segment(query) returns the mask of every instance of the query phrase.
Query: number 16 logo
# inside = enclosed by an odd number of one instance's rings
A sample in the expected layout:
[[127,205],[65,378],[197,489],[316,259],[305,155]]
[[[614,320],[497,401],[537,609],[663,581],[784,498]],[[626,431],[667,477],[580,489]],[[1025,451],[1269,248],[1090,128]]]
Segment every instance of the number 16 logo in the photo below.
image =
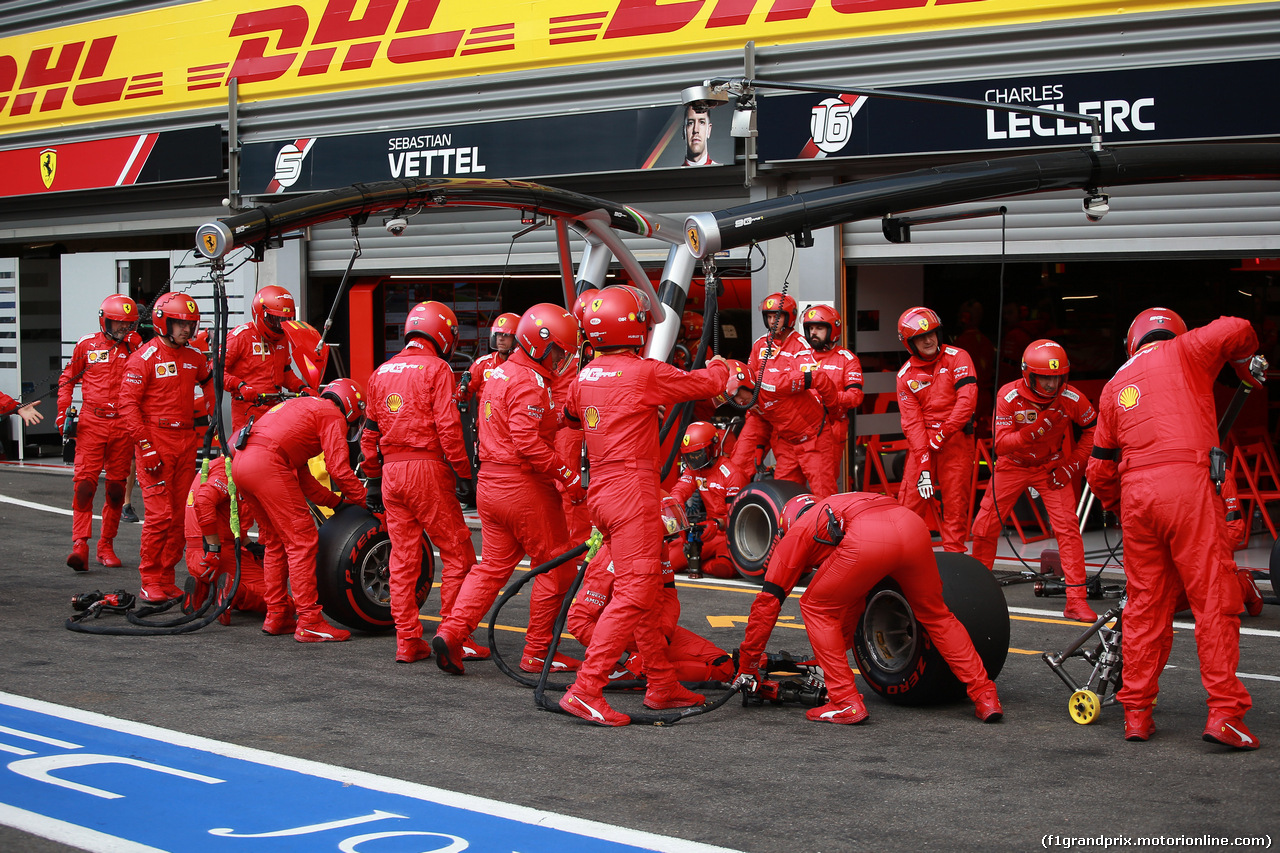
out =
[[827,154],[834,154],[842,150],[851,138],[853,118],[860,110],[867,100],[865,96],[856,96],[844,95],[839,98],[831,98],[825,99],[812,109],[810,118],[811,134],[814,145],[821,151]]

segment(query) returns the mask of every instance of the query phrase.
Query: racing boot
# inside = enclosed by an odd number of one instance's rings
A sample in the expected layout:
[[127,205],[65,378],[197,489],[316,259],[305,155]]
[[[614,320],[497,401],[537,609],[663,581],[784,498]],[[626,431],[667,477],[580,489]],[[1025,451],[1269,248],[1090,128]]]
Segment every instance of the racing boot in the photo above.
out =
[[1243,597],[1246,613],[1252,617],[1260,616],[1263,608],[1263,599],[1254,579],[1252,571],[1246,568],[1237,568],[1237,577]]
[[87,539],[76,539],[73,543],[73,548],[66,560],[66,564],[75,571],[82,572],[88,570],[88,548]]
[[857,695],[848,702],[830,702],[824,705],[809,709],[806,713],[806,717],[809,721],[849,725],[863,723],[869,716],[862,695]]
[[[1153,706],[1138,709],[1125,708],[1124,734],[1125,740],[1137,742],[1149,740],[1156,730],[1153,715]],[[1204,736],[1208,740],[1209,732],[1207,728]]]
[[419,636],[418,637],[398,638],[396,648],[396,661],[400,663],[411,663],[429,658],[432,652],[431,646]]
[[296,612],[291,604],[286,610],[278,611],[268,610],[261,629],[264,634],[273,635],[287,635],[295,633],[297,626]]
[[676,680],[667,685],[650,684],[646,692],[643,704],[648,708],[654,710],[666,710],[702,706],[706,700],[704,695],[690,691]]
[[984,689],[973,699],[975,707],[975,716],[984,723],[992,723],[999,722],[1003,716],[1003,710],[995,687],[992,683],[988,688]]
[[464,658],[463,644],[455,642],[442,633],[436,633],[431,642],[431,648],[435,652],[438,669],[453,675],[465,675],[465,668],[462,662]]
[[175,599],[181,599],[185,595],[184,591],[175,586],[157,583],[144,583],[140,591],[138,598],[149,604],[162,604]]
[[[545,651],[540,655],[530,654],[526,648],[520,663],[520,668],[523,672],[541,674],[545,659]],[[577,671],[581,665],[582,661],[557,653],[552,658],[551,673]]]
[[607,677],[609,682],[642,680],[645,678],[642,658],[639,652],[630,652],[625,657],[612,667]]
[[592,695],[579,692],[576,687],[570,687],[559,702],[559,707],[567,713],[591,723],[602,726],[615,727],[629,725],[632,720],[629,716],[613,709],[600,694]]
[[[118,568],[122,566],[122,562],[114,552],[113,543],[113,539],[104,539],[99,540],[96,550],[96,556],[98,564],[107,568]],[[1259,608],[1261,603],[1259,599]]]
[[468,638],[461,645],[461,660],[488,660],[491,655],[491,650],[480,643],[473,636]]
[[330,625],[318,612],[309,616],[300,617],[294,633],[295,641],[304,643],[339,642],[348,640],[351,636],[349,631]]
[[1091,624],[1097,619],[1097,615],[1088,604],[1086,590],[1082,587],[1067,587],[1067,602],[1063,612],[1064,617],[1071,620]]
[[1204,741],[1222,744],[1238,750],[1254,750],[1260,748],[1260,742],[1249,730],[1241,717],[1229,715],[1225,712],[1211,711],[1207,724],[1202,736]]
[[128,523],[140,523],[140,519],[131,504],[125,504],[121,511],[121,521]]

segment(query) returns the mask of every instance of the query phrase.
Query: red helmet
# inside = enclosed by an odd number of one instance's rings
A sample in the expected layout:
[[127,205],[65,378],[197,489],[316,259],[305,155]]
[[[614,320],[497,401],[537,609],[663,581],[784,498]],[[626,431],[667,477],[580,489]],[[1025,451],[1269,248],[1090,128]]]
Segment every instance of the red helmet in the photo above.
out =
[[635,287],[626,285],[612,285],[603,289],[592,299],[584,312],[582,325],[588,339],[596,348],[627,347],[644,347],[652,323],[648,296]]
[[282,335],[282,322],[298,318],[293,296],[289,291],[279,285],[269,285],[260,289],[252,299],[252,311],[255,323],[260,331],[274,338]]
[[824,325],[828,326],[828,337],[826,342],[821,348],[821,352],[830,349],[838,344],[842,333],[842,321],[839,313],[833,307],[821,304],[811,306],[804,312],[802,325],[807,339],[811,326]]
[[599,294],[600,290],[596,288],[589,287],[584,290],[575,298],[571,313],[572,313],[576,321],[581,325],[583,316],[590,302]]
[[[940,331],[941,327],[941,322],[937,313],[931,309],[924,307],[913,307],[904,312],[900,317],[898,323],[898,338],[914,356],[919,357],[915,346],[912,342],[914,338]],[[939,338],[939,354],[941,351],[941,338]]]
[[[112,294],[104,299],[100,306],[99,315],[100,327],[103,333],[115,340],[120,341],[128,334],[136,329],[138,318],[138,310],[136,302],[129,296],[118,294]],[[107,321],[128,324],[127,328],[120,332],[118,336],[108,330]]]
[[549,303],[539,303],[529,308],[520,319],[515,331],[517,343],[534,361],[543,362],[551,351],[551,345],[559,346],[561,358],[549,366],[553,373],[559,374],[577,352],[579,343],[579,328],[572,316],[559,306]]
[[1157,307],[1143,311],[1136,316],[1128,330],[1125,341],[1127,355],[1131,358],[1143,345],[1159,340],[1170,339],[1186,332],[1187,326],[1181,317],[1175,312],[1166,308]]
[[353,433],[358,427],[365,414],[366,404],[363,390],[359,384],[350,378],[339,378],[323,386],[320,397],[334,401],[342,412],[351,429],[347,435],[349,440],[354,437]]
[[770,294],[761,301],[760,309],[767,330],[769,326],[768,313],[783,313],[786,318],[783,332],[794,329],[797,315],[797,302],[790,296],[779,292]]
[[460,335],[457,318],[452,309],[442,303],[435,301],[426,301],[415,305],[407,314],[404,329],[404,337],[406,342],[416,335],[426,338],[434,344],[440,356],[447,359],[453,352]]
[[691,311],[685,311],[683,314],[681,327],[684,340],[689,341],[700,341],[702,336],[704,325],[704,320],[701,314]]
[[1065,349],[1057,343],[1048,339],[1040,339],[1033,342],[1026,347],[1022,356],[1021,368],[1025,388],[1032,397],[1043,403],[1049,403],[1058,396],[1063,386],[1061,384],[1052,394],[1043,392],[1034,377],[1039,376],[1060,376],[1065,378],[1069,373],[1069,362]]
[[681,457],[686,466],[693,469],[703,469],[716,458],[716,444],[718,432],[713,424],[702,421],[692,422],[686,429],[681,444]]
[[817,502],[812,494],[805,493],[791,499],[785,504],[778,520],[778,537],[784,536],[805,512],[815,506]]
[[490,328],[489,346],[491,351],[498,351],[497,338],[499,334],[515,335],[517,326],[520,320],[520,315],[508,312],[500,315],[495,319]]
[[162,336],[170,337],[169,321],[173,320],[184,321],[189,321],[195,324],[192,331],[193,337],[198,328],[200,317],[200,313],[197,305],[193,298],[184,293],[170,291],[161,295],[154,304],[152,310],[152,319],[155,330]]

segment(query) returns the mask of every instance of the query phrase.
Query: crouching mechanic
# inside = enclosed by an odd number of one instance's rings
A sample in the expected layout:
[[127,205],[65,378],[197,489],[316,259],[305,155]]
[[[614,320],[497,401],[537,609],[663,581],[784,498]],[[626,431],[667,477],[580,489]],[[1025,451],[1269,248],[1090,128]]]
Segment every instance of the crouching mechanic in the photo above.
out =
[[630,717],[611,708],[601,694],[611,670],[632,640],[645,660],[648,682],[644,703],[653,710],[700,706],[706,699],[680,685],[669,659],[654,604],[662,588],[662,553],[665,530],[660,514],[659,475],[658,408],[686,401],[711,398],[727,390],[728,369],[723,358],[714,355],[708,367],[687,373],[667,363],[640,357],[653,323],[646,294],[630,286],[612,286],[602,289],[583,314],[583,327],[597,354],[572,387],[567,414],[583,423],[591,475],[588,503],[594,522],[612,551],[615,574],[613,597],[602,613],[576,681],[561,700],[560,707],[568,713],[599,725],[618,726],[630,724]]
[[423,639],[416,592],[421,573],[422,536],[425,532],[440,550],[442,566],[440,609],[442,618],[448,618],[468,570],[476,562],[476,552],[454,491],[455,477],[469,479],[471,470],[462,433],[458,409],[453,400],[453,374],[448,362],[459,337],[458,319],[450,307],[431,300],[414,306],[405,318],[403,351],[379,367],[370,380],[368,413],[361,441],[371,511],[384,512],[392,549],[389,562],[391,608],[396,630],[396,661],[409,663],[430,657],[430,646]]
[[77,382],[81,387],[83,400],[76,429],[76,448],[73,482],[73,547],[66,564],[76,571],[88,570],[88,541],[92,532],[92,512],[99,476],[105,469],[105,489],[101,533],[96,550],[97,562],[104,567],[115,568],[122,565],[113,548],[124,504],[125,483],[129,475],[133,441],[118,411],[121,383],[128,358],[143,343],[136,331],[138,312],[136,302],[128,296],[113,294],[104,299],[98,311],[101,332],[80,338],[59,380],[56,426],[63,433]]
[[209,395],[212,372],[204,354],[188,344],[198,327],[201,313],[193,299],[183,293],[167,292],[157,299],[151,312],[157,336],[127,359],[120,394],[120,416],[129,435],[136,441],[137,480],[142,489],[145,508],[140,557],[141,599],[154,604],[183,597],[184,591],[174,583],[175,569],[184,552],[184,501],[195,476],[197,436],[193,426],[193,402],[197,383]]
[[903,504],[927,519],[926,502],[938,498],[942,505],[939,521],[944,551],[964,553],[968,531],[975,444],[973,424],[978,391],[972,359],[963,349],[942,344],[940,318],[931,308],[913,307],[904,312],[898,320],[898,337],[912,355],[897,374],[896,387],[908,452],[898,497]]
[[810,721],[853,725],[867,719],[868,713],[848,662],[846,625],[853,625],[861,614],[867,593],[885,576],[897,581],[914,615],[957,677],[965,683],[977,717],[984,722],[998,722],[1003,714],[994,682],[990,678],[964,627],[946,606],[928,529],[920,517],[888,496],[853,493],[837,495],[816,503],[811,495],[801,495],[786,503],[779,524],[782,537],[771,553],[762,590],[754,600],[739,656],[739,670],[734,685],[754,689],[758,683],[760,660],[782,605],[801,576],[809,569],[817,569],[799,605],[814,654],[824,673],[829,702],[805,712]]
[[[1065,348],[1046,338],[1030,343],[1022,355],[1022,379],[1001,387],[994,420],[994,447],[997,457],[991,480],[973,524],[973,556],[989,569],[993,567],[1002,522],[1011,513],[1019,496],[1028,487],[1038,490],[1048,514],[1059,547],[1068,599],[1062,615],[1069,619],[1091,623],[1098,617],[1087,603],[1086,576],[1083,541],[1078,526],[1073,479],[1082,469],[1092,449],[1097,416],[1091,403],[1078,389],[1066,383],[1070,366]],[[1066,445],[1066,432],[1072,428],[1078,431],[1070,450]]]
[[1260,743],[1243,722],[1252,699],[1236,673],[1239,660],[1239,614],[1243,606],[1240,587],[1223,552],[1226,520],[1211,474],[1211,450],[1218,443],[1212,383],[1228,360],[1244,383],[1257,384],[1265,377],[1266,359],[1251,357],[1259,343],[1251,324],[1242,318],[1224,317],[1189,332],[1182,318],[1167,308],[1152,308],[1137,315],[1125,337],[1129,358],[1105,386],[1099,399],[1099,421],[1086,476],[1105,509],[1119,512],[1125,541],[1126,604],[1122,642],[1124,678],[1116,697],[1125,709],[1124,737],[1131,741],[1147,741],[1155,731],[1153,712],[1161,674],[1172,647],[1173,618],[1180,587],[1185,589],[1195,620],[1195,634],[1202,683],[1208,694],[1208,717],[1202,738],[1240,749],[1257,749]]
[[[734,671],[731,655],[708,640],[678,624],[680,607],[672,565],[663,562],[663,586],[658,601],[660,629],[667,642],[667,657],[675,670],[677,681],[694,683],[710,681],[727,682],[733,678]],[[566,627],[583,646],[589,646],[601,613],[613,596],[614,568],[608,545],[603,545],[589,563],[581,586],[567,615]],[[609,682],[647,678],[643,659],[632,642],[627,645],[624,656],[607,676]],[[664,495],[661,500],[663,522],[667,530],[667,538],[679,541],[680,535],[689,525],[682,506],[672,495]]]
[[[366,489],[355,476],[349,462],[348,439],[357,435],[366,407],[363,391],[353,380],[343,378],[324,386],[320,397],[298,397],[277,404],[256,421],[244,447],[233,456],[232,478],[249,496],[260,528],[279,542],[286,559],[272,559],[272,545],[268,545],[265,573],[268,612],[262,630],[269,634],[293,633],[298,643],[346,641],[351,633],[330,625],[321,614],[316,585],[318,531],[305,499],[334,509],[343,502],[365,504]],[[320,486],[308,471],[308,460],[323,452],[330,480],[341,488],[342,497]],[[291,603],[287,590],[291,588],[294,597]]]
[[[207,478],[196,478],[188,495],[185,520],[187,572],[196,580],[190,600],[197,606],[204,601],[210,587],[218,587],[220,575],[229,583],[236,573],[235,534],[231,526],[232,493],[225,458],[210,460]],[[218,618],[221,624],[230,625],[230,609],[260,613],[266,613],[264,569],[261,561],[249,547],[241,547],[240,580],[230,607]],[[241,542],[248,543],[248,529],[254,525],[252,509],[241,491],[236,490],[236,508]]]
[[[729,505],[740,490],[749,484],[749,480],[728,456],[717,454],[718,433],[714,425],[697,420],[689,425],[681,442],[682,475],[672,488],[671,495],[684,507],[696,492],[700,497],[706,518],[700,523],[701,570],[704,574],[720,578],[734,578],[737,573],[731,561],[725,531],[728,525]],[[673,568],[678,571],[688,567],[683,547],[686,543],[687,534],[674,540],[671,557]]]
[[[570,498],[578,501],[585,495],[578,475],[562,463],[553,446],[558,423],[551,395],[552,377],[569,367],[577,353],[579,333],[575,319],[557,305],[542,303],[529,308],[516,327],[517,348],[505,363],[493,371],[482,392],[479,429],[481,466],[477,488],[477,507],[481,518],[482,560],[468,573],[451,613],[442,621],[432,642],[439,668],[454,675],[464,675],[462,646],[489,610],[525,554],[538,566],[573,547],[569,540],[556,483],[563,483]],[[555,619],[576,573],[574,565],[564,565],[535,578],[529,608],[529,623],[519,668],[527,672],[541,672],[550,647]],[[573,671],[580,661],[558,654],[553,659],[553,671]]]

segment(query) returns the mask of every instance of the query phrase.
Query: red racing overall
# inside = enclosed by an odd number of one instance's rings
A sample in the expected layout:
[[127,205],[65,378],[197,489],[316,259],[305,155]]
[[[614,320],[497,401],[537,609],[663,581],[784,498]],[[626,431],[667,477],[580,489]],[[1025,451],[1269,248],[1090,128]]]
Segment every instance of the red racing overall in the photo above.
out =
[[[186,538],[186,561],[189,574],[201,584],[215,584],[218,574],[225,574],[229,580],[235,576],[236,562],[233,533],[230,522],[231,499],[225,460],[221,458],[211,460],[207,479],[202,484],[197,476],[188,495],[184,526]],[[242,547],[240,581],[231,607],[237,610],[266,613],[264,567],[249,549]],[[248,542],[248,529],[255,523],[249,501],[237,490],[237,510],[242,542]],[[206,536],[217,536],[221,550],[217,553],[205,553]],[[198,585],[195,597],[196,604],[202,602],[207,593]],[[229,610],[219,621],[229,625]]]
[[[558,422],[550,392],[551,376],[549,369],[518,348],[501,366],[493,370],[485,384],[478,416],[480,469],[477,486],[477,506],[481,520],[482,560],[467,575],[451,612],[441,623],[437,632],[452,649],[460,646],[475,630],[526,553],[535,566],[571,549],[556,483],[563,479],[561,462],[552,445]],[[524,657],[545,657],[551,641],[552,629],[564,596],[575,575],[574,565],[565,565],[534,579]]]
[[[726,456],[721,456],[705,468],[697,469],[686,467],[671,491],[671,496],[682,506],[691,498],[696,488],[702,500],[706,516],[701,535],[703,573],[714,577],[725,578],[737,577],[737,573],[731,561],[726,533],[729,515],[729,506],[740,490],[748,485],[751,480]],[[688,568],[682,545],[686,537],[682,536],[674,540],[670,550],[673,569],[678,571]]]
[[[939,354],[931,361],[924,361],[913,354],[898,372],[896,381],[903,431],[909,448],[898,496],[901,503],[927,519],[927,511],[916,485],[922,471],[928,469],[932,474],[942,506],[940,523],[944,551],[964,553],[968,530],[975,442],[969,428],[974,415],[978,390],[972,361],[966,352],[954,346],[941,346]],[[942,446],[931,451],[930,440]]]
[[274,338],[264,332],[257,323],[252,321],[238,326],[228,335],[225,358],[224,386],[231,394],[232,431],[237,431],[249,417],[258,418],[279,401],[276,396],[282,388],[297,393],[308,386],[292,371],[290,347],[283,334]]
[[838,480],[848,439],[848,412],[860,406],[863,400],[863,375],[859,358],[847,349],[834,347],[823,351],[815,350],[814,354],[822,371],[831,377],[838,391],[836,402],[826,407],[826,423],[820,441],[821,451],[828,466]]
[[1150,708],[1157,698],[1159,676],[1171,651],[1174,610],[1180,588],[1184,588],[1196,621],[1195,637],[1210,714],[1239,719],[1251,706],[1251,697],[1236,674],[1239,657],[1239,615],[1244,603],[1231,565],[1222,556],[1226,520],[1209,475],[1209,450],[1218,443],[1212,383],[1227,361],[1247,360],[1257,346],[1257,337],[1247,320],[1225,317],[1167,340],[1156,341],[1138,349],[1106,385],[1099,399],[1099,422],[1087,470],[1089,483],[1105,507],[1120,514],[1125,543],[1127,595],[1122,641],[1124,680],[1117,697],[1127,712]]
[[[1097,414],[1087,398],[1075,387],[1066,384],[1051,404],[1036,401],[1028,392],[1023,378],[1002,387],[994,419],[994,446],[997,457],[994,473],[973,524],[973,556],[990,569],[994,563],[1002,520],[1008,517],[1026,487],[1037,489],[1049,516],[1059,548],[1068,596],[1068,610],[1074,601],[1083,604],[1082,621],[1092,622],[1095,617],[1086,605],[1084,545],[1079,531],[1073,480],[1087,460],[1092,447]],[[1068,457],[1066,445],[1067,432],[1073,425],[1081,430]]]
[[417,335],[397,355],[378,368],[369,380],[366,422],[361,441],[364,473],[371,478],[382,476],[386,523],[391,540],[390,573],[391,606],[399,644],[423,635],[415,591],[420,575],[423,530],[441,552],[440,614],[448,618],[465,577],[477,557],[455,493],[455,477],[470,478],[471,470],[461,430],[459,413],[453,398],[453,375],[448,363]]
[[[145,508],[139,569],[145,598],[156,601],[183,595],[174,584],[174,568],[184,553],[184,502],[194,477],[197,439],[193,426],[194,389],[198,383],[207,395],[212,374],[204,353],[189,345],[174,349],[159,334],[127,359],[121,386],[119,414],[131,439],[137,444],[137,481],[142,490]],[[146,458],[143,443],[147,442],[158,457],[159,467],[154,467],[155,457]]]
[[[861,614],[867,593],[885,576],[897,581],[915,616],[974,701],[996,690],[966,631],[945,604],[939,575],[926,524],[915,514],[886,496],[861,493],[834,495],[803,513],[774,549],[770,557],[762,591],[755,597],[739,656],[739,673],[755,674],[783,602],[807,569],[818,569],[800,600],[800,608],[814,654],[824,673],[831,708],[863,707],[848,660],[848,630]],[[817,540],[828,536],[828,506],[843,527],[845,537],[834,547]],[[826,712],[818,707],[807,713],[810,719],[821,720]]]
[[73,541],[92,537],[92,512],[99,476],[105,470],[105,498],[102,513],[101,541],[110,544],[117,534],[134,442],[119,413],[118,404],[125,365],[130,355],[141,346],[141,338],[135,333],[129,333],[124,341],[118,341],[102,332],[80,338],[59,380],[56,426],[61,433],[76,384],[80,383],[82,399],[76,431],[76,450],[73,480]]
[[[316,590],[317,528],[306,502],[307,498],[322,506],[337,507],[342,500],[363,505],[367,491],[351,470],[346,438],[347,424],[340,409],[329,398],[299,397],[276,404],[257,420],[246,447],[234,456],[232,472],[236,485],[248,495],[261,532],[279,543],[286,557],[283,561],[272,559],[273,544],[269,543],[265,568],[269,622],[286,616],[290,608],[288,589],[292,590],[299,628],[322,621]],[[342,498],[317,483],[308,470],[308,460],[323,452],[330,481],[342,492]]]
[[728,367],[721,361],[689,374],[663,362],[643,358],[631,350],[604,351],[580,372],[570,396],[569,413],[583,424],[592,473],[587,498],[593,520],[612,551],[615,574],[613,596],[601,616],[574,686],[575,693],[592,698],[600,697],[612,667],[632,640],[644,658],[651,692],[677,689],[676,673],[669,660],[655,604],[662,589],[662,554],[665,529],[660,512],[659,477],[658,407],[691,400],[709,399],[723,392],[728,380]]

